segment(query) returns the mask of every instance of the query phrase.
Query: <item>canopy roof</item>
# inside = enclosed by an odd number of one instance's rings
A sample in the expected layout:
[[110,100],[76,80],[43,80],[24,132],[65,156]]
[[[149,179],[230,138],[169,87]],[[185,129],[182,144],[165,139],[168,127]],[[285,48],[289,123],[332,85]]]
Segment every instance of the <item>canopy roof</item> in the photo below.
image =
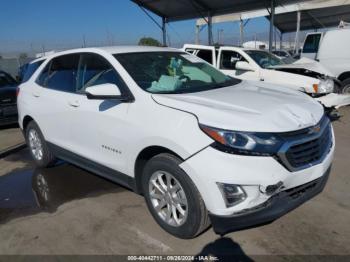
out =
[[[350,5],[343,6],[330,7],[319,9],[305,10],[301,12],[300,30],[305,30],[332,27],[338,26],[341,20],[344,21],[350,21]],[[275,15],[274,21],[274,25],[282,32],[293,32],[296,30],[297,16],[297,12],[291,12],[287,13]]]
[[[300,30],[314,29],[338,26],[341,20],[346,21],[350,21],[350,0],[312,0],[309,1],[284,5],[276,7],[274,19],[274,25],[282,32],[292,32],[296,30],[297,18],[297,12],[301,11],[301,17]],[[269,13],[267,9],[263,9],[243,12],[237,12],[225,15],[215,16],[211,19],[213,23],[217,23],[229,21],[236,21],[266,16],[269,20]],[[205,19],[197,19],[197,25],[202,25],[206,24]]]
[[[131,0],[140,6],[152,12],[161,17],[166,18],[168,22],[199,18],[208,16],[208,12],[212,16],[222,15],[232,13],[243,12],[268,8],[271,6],[271,0]],[[307,0],[276,0],[276,5],[283,5],[309,1]]]

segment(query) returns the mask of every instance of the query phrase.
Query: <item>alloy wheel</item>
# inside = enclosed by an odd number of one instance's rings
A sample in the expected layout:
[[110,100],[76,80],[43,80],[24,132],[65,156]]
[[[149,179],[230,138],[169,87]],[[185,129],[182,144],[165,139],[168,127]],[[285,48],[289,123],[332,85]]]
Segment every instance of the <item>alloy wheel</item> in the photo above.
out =
[[32,153],[36,160],[40,161],[43,157],[43,149],[41,140],[37,131],[33,129],[32,128],[29,132],[28,137],[30,149]]
[[169,225],[176,227],[178,227],[185,223],[188,213],[188,203],[186,195],[183,188],[176,178],[169,173],[164,171],[157,171],[153,173],[149,181],[149,193],[150,199],[154,209],[160,218]]

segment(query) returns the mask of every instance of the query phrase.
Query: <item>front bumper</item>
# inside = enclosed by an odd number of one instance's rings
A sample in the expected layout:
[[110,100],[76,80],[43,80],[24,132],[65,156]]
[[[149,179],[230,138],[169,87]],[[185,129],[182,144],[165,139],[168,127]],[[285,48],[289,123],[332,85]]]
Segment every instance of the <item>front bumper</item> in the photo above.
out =
[[301,205],[321,192],[324,188],[327,182],[331,168],[329,168],[323,176],[317,179],[302,185],[281,192],[275,195],[265,202],[258,206],[238,212],[231,216],[219,216],[210,214],[210,217],[213,228],[216,233],[222,235],[243,229],[265,224],[269,223],[275,220]]

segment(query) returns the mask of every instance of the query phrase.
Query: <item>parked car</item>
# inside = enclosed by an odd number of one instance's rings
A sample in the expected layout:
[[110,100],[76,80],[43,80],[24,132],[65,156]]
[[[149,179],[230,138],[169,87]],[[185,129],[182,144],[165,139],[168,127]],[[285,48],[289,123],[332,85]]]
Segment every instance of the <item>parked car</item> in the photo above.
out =
[[49,56],[26,82],[21,85],[18,97],[19,125],[23,129],[30,152],[37,166],[48,167],[54,164],[57,158],[62,159],[109,179],[144,195],[151,214],[164,230],[180,238],[191,238],[197,236],[211,224],[215,232],[222,235],[226,233],[270,222],[289,212],[322,191],[328,178],[335,148],[332,126],[321,105],[309,96],[291,89],[277,89],[263,82],[248,82],[229,77],[197,57],[176,49],[138,46],[140,47],[125,47],[87,48],[66,51]]
[[287,58],[291,58],[292,56],[288,51],[284,50],[274,50],[271,52],[279,58],[282,59]]
[[230,46],[225,46],[219,47],[199,45],[185,44],[182,50],[189,52],[199,57],[213,65],[227,75],[240,79],[245,80],[262,81],[266,83],[272,84],[279,89],[288,87],[308,94],[314,97],[322,96],[334,92],[334,82],[329,75],[332,74],[325,69],[319,71],[320,65],[317,67],[304,63],[299,63],[287,64],[273,54],[263,50],[249,49]]
[[348,46],[349,41],[350,42],[350,28],[341,28],[322,32],[316,32],[307,34],[302,48],[301,57],[311,58],[316,60],[329,70],[341,83],[341,92],[345,94],[350,94],[350,52]]
[[18,122],[17,113],[16,95],[18,83],[16,81],[12,76],[7,73],[3,71],[0,71],[0,126],[14,124]]

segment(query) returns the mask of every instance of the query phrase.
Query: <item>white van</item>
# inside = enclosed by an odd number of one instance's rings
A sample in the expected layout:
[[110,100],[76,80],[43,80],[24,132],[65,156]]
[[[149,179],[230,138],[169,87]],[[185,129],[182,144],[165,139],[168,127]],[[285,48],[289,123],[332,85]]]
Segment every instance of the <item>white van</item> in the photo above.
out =
[[333,30],[330,30],[326,32],[317,32],[311,33],[307,35],[302,48],[301,57],[305,57],[314,59],[318,61],[332,73],[341,82],[342,92],[345,93],[350,93],[350,51],[349,47],[350,39],[350,29],[337,29]]

